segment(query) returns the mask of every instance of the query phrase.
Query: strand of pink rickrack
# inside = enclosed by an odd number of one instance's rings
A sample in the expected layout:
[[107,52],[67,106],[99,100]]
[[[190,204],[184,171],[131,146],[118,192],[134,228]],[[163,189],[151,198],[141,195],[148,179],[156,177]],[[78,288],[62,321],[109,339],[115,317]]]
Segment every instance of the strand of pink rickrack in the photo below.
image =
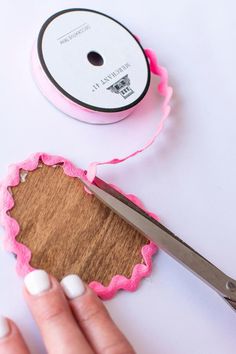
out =
[[[19,172],[20,168],[31,171],[37,168],[40,159],[47,165],[52,166],[59,163],[63,163],[64,172],[69,176],[76,177],[87,178],[92,182],[97,172],[97,166],[109,164],[118,164],[142,152],[152,145],[160,133],[170,112],[170,107],[169,103],[172,95],[172,89],[168,84],[168,75],[167,70],[159,65],[155,53],[148,48],[145,52],[150,62],[150,68],[152,73],[160,77],[160,82],[158,86],[158,91],[164,98],[162,106],[162,116],[156,129],[154,134],[142,148],[123,158],[117,158],[104,162],[94,162],[90,164],[86,177],[82,171],[74,166],[64,158],[40,153],[34,155],[29,159],[22,163],[13,166],[5,182],[1,187],[0,199],[1,223],[5,226],[7,234],[5,241],[5,246],[9,252],[14,252],[17,256],[17,269],[19,274],[24,275],[31,271],[32,267],[30,266],[31,252],[27,247],[17,242],[16,236],[19,232],[20,227],[16,221],[8,215],[7,211],[11,209],[14,204],[13,198],[9,192],[8,187],[17,185],[19,182]],[[119,289],[125,289],[129,291],[134,291],[138,286],[141,279],[150,274],[152,265],[152,257],[158,247],[151,242],[142,248],[142,255],[145,263],[136,265],[133,270],[131,278],[129,279],[121,275],[115,275],[107,287],[98,282],[90,282],[90,287],[94,289],[99,296],[104,299],[109,299],[113,297]],[[125,195],[138,205],[143,208],[142,204],[137,197],[129,195]],[[157,215],[148,213],[154,217]]]
[[159,135],[163,128],[165,121],[170,114],[171,108],[169,103],[173,93],[173,89],[168,83],[168,74],[167,70],[163,67],[159,65],[157,57],[154,51],[150,49],[145,49],[145,54],[149,60],[151,73],[161,78],[158,86],[158,90],[159,94],[165,98],[162,105],[162,116],[153,136],[151,137],[143,147],[125,157],[121,158],[114,158],[110,160],[103,162],[94,162],[90,164],[88,168],[87,175],[88,180],[92,183],[96,175],[97,171],[97,167],[101,165],[118,164],[131,158],[139,154],[150,147],[154,143],[156,139]]

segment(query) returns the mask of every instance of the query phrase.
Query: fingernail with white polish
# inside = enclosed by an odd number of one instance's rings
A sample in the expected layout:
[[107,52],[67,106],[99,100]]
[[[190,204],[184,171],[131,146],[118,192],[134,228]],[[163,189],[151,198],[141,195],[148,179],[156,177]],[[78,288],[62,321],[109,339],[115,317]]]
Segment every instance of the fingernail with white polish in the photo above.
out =
[[68,275],[61,281],[61,285],[66,295],[69,299],[74,299],[82,295],[85,291],[85,286],[83,282],[78,275]]
[[8,323],[7,319],[2,316],[0,316],[0,339],[2,339],[8,335],[10,331],[9,323]]
[[31,295],[38,295],[47,291],[51,288],[51,282],[49,277],[47,273],[43,270],[37,270],[33,271],[26,276],[24,280],[25,285],[28,291]]

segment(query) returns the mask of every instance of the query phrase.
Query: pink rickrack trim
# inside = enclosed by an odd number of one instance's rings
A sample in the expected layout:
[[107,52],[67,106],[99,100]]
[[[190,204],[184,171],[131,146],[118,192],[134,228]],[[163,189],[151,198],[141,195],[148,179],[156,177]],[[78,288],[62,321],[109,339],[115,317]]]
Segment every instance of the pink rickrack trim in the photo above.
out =
[[139,154],[151,146],[159,135],[162,130],[164,126],[165,121],[169,115],[171,108],[169,104],[173,93],[173,89],[168,83],[168,73],[166,69],[158,64],[158,60],[156,55],[154,51],[150,49],[144,49],[145,53],[149,61],[150,65],[150,69],[153,74],[160,77],[160,82],[158,86],[158,91],[164,98],[162,106],[162,116],[154,134],[147,142],[143,147],[125,157],[121,158],[114,158],[110,160],[103,162],[93,162],[89,165],[88,170],[87,177],[90,182],[93,182],[97,172],[97,168],[99,165],[116,164],[120,163],[126,160]]
[[[17,242],[16,238],[20,230],[20,226],[16,220],[9,215],[9,211],[14,207],[14,200],[11,193],[10,188],[16,186],[20,183],[20,174],[21,170],[30,171],[37,169],[41,160],[45,165],[52,166],[61,164],[65,174],[71,177],[78,177],[83,180],[87,180],[86,174],[83,170],[76,167],[68,160],[59,156],[52,156],[45,153],[35,153],[28,159],[20,163],[10,166],[8,175],[3,181],[0,186],[0,221],[6,232],[4,240],[4,246],[6,250],[13,253],[17,256],[16,267],[17,272],[20,276],[24,276],[35,269],[30,266],[30,262],[32,254],[30,249],[21,243]],[[94,281],[88,285],[104,300],[112,298],[117,292],[119,290],[123,289],[128,291],[132,291],[136,290],[142,278],[146,277],[150,274],[152,267],[152,257],[156,252],[158,248],[154,243],[151,242],[141,248],[141,253],[145,264],[137,264],[134,268],[130,279],[127,278],[121,275],[115,275],[107,287],[103,286],[101,283]],[[121,190],[114,186],[112,186],[136,204],[144,209],[142,203],[136,196],[128,194],[124,194]],[[149,213],[152,217],[157,218],[156,214]]]

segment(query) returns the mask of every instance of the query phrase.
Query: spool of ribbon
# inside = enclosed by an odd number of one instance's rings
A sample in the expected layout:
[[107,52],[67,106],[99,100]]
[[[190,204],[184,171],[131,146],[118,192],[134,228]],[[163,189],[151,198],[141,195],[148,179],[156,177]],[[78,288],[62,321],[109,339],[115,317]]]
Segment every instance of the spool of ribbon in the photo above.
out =
[[[162,110],[162,116],[153,135],[144,146],[126,156],[114,158],[110,160],[101,162],[92,162],[89,166],[86,177],[92,182],[96,174],[97,166],[109,164],[118,164],[142,152],[152,145],[161,131],[170,112],[170,101],[173,91],[168,82],[168,72],[163,66],[159,65],[157,57],[154,51],[150,49],[143,49],[137,36],[133,35],[126,27],[110,17],[92,10],[76,9],[68,9],[60,12],[50,17],[43,26],[40,32],[37,43],[33,46],[32,57],[32,67],[33,75],[43,95],[59,109],[71,117],[90,123],[99,124],[108,124],[122,120],[132,113],[142,101],[149,88],[150,80],[150,73],[159,77],[160,81],[157,88],[158,93],[163,97]],[[119,80],[114,83],[114,72],[101,81],[105,89],[98,83],[91,85],[96,79],[116,65],[118,68]],[[84,61],[85,53],[99,55],[100,61],[93,66]],[[101,52],[105,53],[105,59],[99,53],[90,50],[96,45]],[[112,88],[113,92],[118,92],[123,95],[108,96],[108,89]],[[79,73],[81,74],[80,82],[76,84],[75,76]],[[113,80],[112,86],[107,85],[108,78]],[[130,78],[133,82],[134,90],[129,87]],[[120,44],[114,43],[118,37]],[[122,61],[127,64],[121,65]],[[70,62],[72,69],[68,66]],[[68,32],[72,25],[72,30]]]

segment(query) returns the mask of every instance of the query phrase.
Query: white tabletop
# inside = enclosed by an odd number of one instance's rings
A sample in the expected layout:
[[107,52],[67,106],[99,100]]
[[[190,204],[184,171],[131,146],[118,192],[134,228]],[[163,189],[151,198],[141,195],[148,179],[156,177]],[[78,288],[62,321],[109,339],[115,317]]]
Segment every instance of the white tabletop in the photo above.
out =
[[[152,133],[158,121],[160,101],[152,90],[141,106],[129,119],[111,126],[93,126],[84,124],[65,116],[48,103],[35,86],[30,73],[30,52],[40,26],[53,12],[70,7],[84,7],[102,11],[121,21],[140,37],[144,46],[155,49],[161,63],[167,67],[175,93],[172,102],[173,110],[165,129],[155,145],[143,154],[121,165],[99,168],[99,176],[140,197],[148,209],[157,213],[165,224],[229,275],[236,277],[235,251],[236,247],[235,227],[236,135],[235,103],[236,59],[236,25],[235,16],[236,6],[234,1],[212,0],[146,1],[122,0],[118,2],[89,0],[71,1],[12,0],[2,2],[0,17],[1,47],[0,84],[1,99],[0,110],[0,178],[5,176],[8,164],[23,160],[33,152],[42,151],[67,157],[80,167],[86,168],[91,161],[109,159],[116,156],[124,156],[142,145]],[[152,276],[143,281],[138,291],[134,293],[122,292],[106,304],[112,315],[140,354],[234,354],[236,349],[236,315],[212,290],[164,253],[160,252],[155,259]],[[1,249],[0,254],[0,312],[14,319],[21,328],[31,348],[33,353],[45,353],[37,330],[23,300],[21,291],[22,281],[15,273],[15,258]]]

